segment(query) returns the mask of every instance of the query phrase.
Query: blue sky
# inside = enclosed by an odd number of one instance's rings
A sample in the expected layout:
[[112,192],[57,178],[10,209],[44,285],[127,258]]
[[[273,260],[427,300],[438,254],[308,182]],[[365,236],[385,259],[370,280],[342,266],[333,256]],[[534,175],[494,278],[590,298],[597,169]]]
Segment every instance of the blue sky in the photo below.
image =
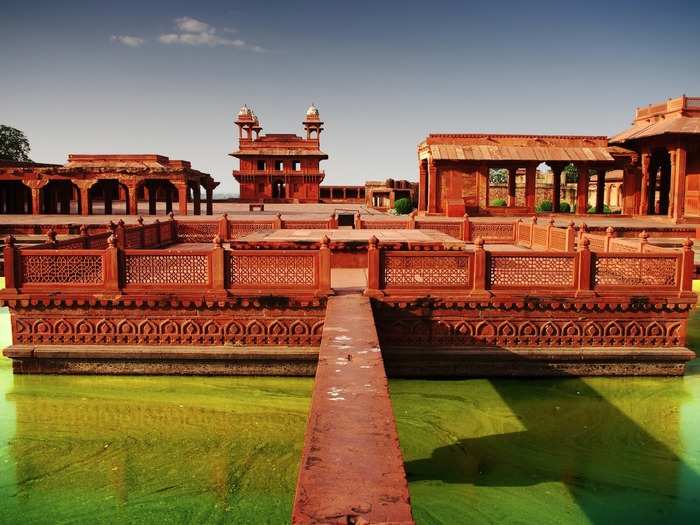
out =
[[34,161],[63,162],[68,153],[159,153],[188,160],[222,182],[221,191],[237,191],[230,173],[237,161],[226,155],[235,148],[234,116],[244,102],[256,111],[266,132],[302,132],[301,120],[308,105],[315,101],[326,124],[321,147],[331,156],[324,164],[327,184],[348,184],[391,177],[417,179],[416,144],[429,132],[480,132],[613,134],[629,124],[635,107],[683,94],[700,95],[700,3],[687,1],[534,2],[367,2],[363,1],[285,2],[264,1],[122,2],[3,2],[0,30],[0,122],[22,129],[30,139]]

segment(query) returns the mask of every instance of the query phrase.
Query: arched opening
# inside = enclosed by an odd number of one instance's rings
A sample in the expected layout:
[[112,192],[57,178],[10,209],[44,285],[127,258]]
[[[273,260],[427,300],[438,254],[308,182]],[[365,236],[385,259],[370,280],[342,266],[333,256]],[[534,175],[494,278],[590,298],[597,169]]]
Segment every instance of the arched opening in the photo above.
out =
[[50,214],[71,214],[80,213],[80,190],[69,180],[51,180],[44,187],[41,192],[41,204],[42,208],[41,213]]
[[0,214],[32,214],[31,189],[20,181],[0,181]]
[[669,210],[671,177],[671,169],[670,156],[667,150],[663,149],[659,149],[652,152],[649,168],[649,176],[648,214],[667,215]]
[[286,196],[286,187],[285,183],[283,179],[275,179],[272,184],[272,197],[276,199],[284,199]]
[[129,195],[127,186],[121,183],[116,179],[101,179],[93,185],[89,191],[89,197],[90,215],[96,212],[108,215],[129,214]]

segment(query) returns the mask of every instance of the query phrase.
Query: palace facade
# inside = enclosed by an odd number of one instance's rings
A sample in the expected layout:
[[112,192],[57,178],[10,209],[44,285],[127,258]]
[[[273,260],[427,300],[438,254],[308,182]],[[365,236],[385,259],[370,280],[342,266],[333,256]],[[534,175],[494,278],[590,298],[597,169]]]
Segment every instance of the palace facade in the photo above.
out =
[[324,172],[320,170],[320,161],[328,158],[327,154],[320,150],[320,135],[323,130],[323,125],[317,107],[312,104],[307,111],[303,123],[306,133],[306,138],[291,134],[261,134],[262,127],[258,118],[252,110],[244,105],[240,110],[235,123],[239,129],[239,149],[230,155],[241,160],[239,169],[233,171],[233,176],[240,186],[240,200],[251,202],[319,202],[320,194],[319,187],[325,176]]

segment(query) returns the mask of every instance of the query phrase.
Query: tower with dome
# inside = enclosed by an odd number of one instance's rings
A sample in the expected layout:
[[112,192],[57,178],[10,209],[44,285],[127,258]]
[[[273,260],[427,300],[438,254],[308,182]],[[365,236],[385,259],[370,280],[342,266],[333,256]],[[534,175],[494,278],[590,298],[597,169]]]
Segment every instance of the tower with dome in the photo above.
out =
[[239,170],[233,170],[233,175],[240,186],[240,200],[251,202],[278,202],[311,203],[318,202],[320,195],[319,187],[326,174],[320,169],[320,161],[329,158],[320,148],[320,135],[324,128],[318,108],[312,103],[304,117],[303,124],[306,134],[306,139],[295,134],[273,133],[263,134],[259,118],[252,109],[245,105],[240,108],[235,123],[239,130],[239,148],[230,155],[240,160]]

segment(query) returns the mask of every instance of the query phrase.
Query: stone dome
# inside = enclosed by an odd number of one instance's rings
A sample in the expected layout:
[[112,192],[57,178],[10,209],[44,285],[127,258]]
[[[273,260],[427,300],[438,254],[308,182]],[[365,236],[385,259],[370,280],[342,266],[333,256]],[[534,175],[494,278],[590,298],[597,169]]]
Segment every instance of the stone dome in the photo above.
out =
[[312,103],[310,107],[307,109],[306,116],[307,118],[311,117],[312,118],[318,118],[319,116],[319,112],[317,107]]
[[244,104],[240,109],[238,113],[238,118],[250,117],[252,116],[252,112],[250,108],[249,108]]

